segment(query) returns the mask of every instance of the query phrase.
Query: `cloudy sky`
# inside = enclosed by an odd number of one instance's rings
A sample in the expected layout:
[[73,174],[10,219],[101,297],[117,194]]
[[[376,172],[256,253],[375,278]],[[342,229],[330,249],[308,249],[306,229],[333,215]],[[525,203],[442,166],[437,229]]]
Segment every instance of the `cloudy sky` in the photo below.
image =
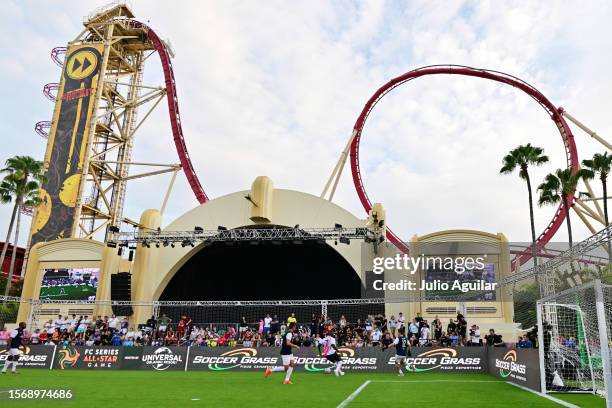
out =
[[[335,1],[283,2],[183,1],[131,1],[135,14],[172,43],[176,56],[173,61],[185,136],[194,165],[210,198],[249,188],[254,176],[268,175],[278,187],[320,194],[366,100],[389,79],[421,66],[433,64],[460,64],[503,71],[524,79],[605,137],[612,137],[610,107],[612,52],[611,1],[566,2],[562,1],[373,1],[357,2]],[[565,163],[564,149],[555,126],[539,105],[516,89],[481,79],[441,76],[417,79],[393,91],[376,106],[364,130],[360,152],[364,182],[372,201],[382,202],[388,210],[388,224],[403,238],[447,228],[466,228],[505,233],[513,242],[530,238],[526,188],[517,175],[499,176],[502,156],[510,149],[528,142],[543,147],[552,161],[532,174],[536,182]],[[20,153],[42,158],[46,142],[33,132],[34,122],[51,118],[53,106],[41,93],[44,83],[59,81],[60,70],[49,60],[50,49],[71,40],[82,28],[83,17],[104,1],[27,1],[4,1],[0,18],[0,78],[4,97],[0,99],[2,146],[0,161]],[[139,131],[134,154],[137,161],[176,162],[166,108],[162,106]],[[126,214],[137,219],[142,210],[160,204],[169,176],[135,182],[129,187]],[[198,204],[182,174],[177,181],[165,223]],[[335,201],[358,216],[365,216],[346,168]],[[574,127],[581,159],[603,149]],[[151,86],[163,83],[159,64],[154,56],[147,65],[145,82]],[[555,207],[536,209],[536,228],[541,231],[554,215]],[[0,207],[0,235],[8,225],[9,205]],[[587,231],[575,216],[576,238],[587,237]],[[565,228],[556,239],[566,240]]]

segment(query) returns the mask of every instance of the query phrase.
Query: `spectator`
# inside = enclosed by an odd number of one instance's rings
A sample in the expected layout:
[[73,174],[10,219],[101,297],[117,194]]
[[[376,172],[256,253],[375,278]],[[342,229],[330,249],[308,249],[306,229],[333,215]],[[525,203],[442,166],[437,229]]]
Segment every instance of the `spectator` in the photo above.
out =
[[272,319],[268,313],[265,318],[263,320],[263,334],[266,335],[270,332],[270,328],[272,320]]
[[485,336],[485,339],[487,346],[494,347],[499,347],[503,346],[503,342],[502,337],[501,335],[496,334],[494,329],[489,329],[489,334]]
[[108,329],[113,330],[113,331],[117,329],[117,327],[119,324],[119,319],[113,314],[109,320],[108,323]]
[[481,344],[481,334],[480,330],[478,326],[474,324],[472,326],[470,330],[470,341],[468,345],[473,346],[480,346]]
[[397,327],[398,329],[402,327],[406,327],[405,317],[404,316],[402,312],[400,312],[398,316],[398,323]]
[[297,324],[297,320],[295,316],[295,313],[291,313],[291,314],[287,319],[287,324],[289,324],[293,323]]
[[239,325],[239,334],[242,339],[248,327],[248,324],[246,320],[246,317],[243,316]]
[[439,320],[438,315],[436,315],[432,323],[433,330],[434,334],[434,337],[437,342],[439,342],[442,335],[442,323],[440,319]]
[[1,330],[0,328],[0,348],[4,348],[5,345],[6,347],[8,343],[8,339],[10,338],[10,333],[6,327],[4,325]]
[[391,315],[391,316],[387,323],[387,326],[391,336],[394,338],[395,338],[396,329],[398,324],[397,320],[396,320],[394,315]]
[[158,322],[159,326],[159,331],[164,332],[166,331],[168,326],[171,322],[172,320],[164,313]]
[[427,323],[423,321],[423,325],[420,331],[420,336],[419,345],[424,346],[428,344],[429,340],[430,333],[430,329]]
[[533,345],[530,339],[525,335],[519,337],[519,340],[517,344],[517,347],[523,349],[527,348],[531,348],[534,346]]
[[409,336],[415,335],[414,336],[417,338],[419,338],[419,332],[420,330],[415,318],[414,320],[410,323],[409,330]]

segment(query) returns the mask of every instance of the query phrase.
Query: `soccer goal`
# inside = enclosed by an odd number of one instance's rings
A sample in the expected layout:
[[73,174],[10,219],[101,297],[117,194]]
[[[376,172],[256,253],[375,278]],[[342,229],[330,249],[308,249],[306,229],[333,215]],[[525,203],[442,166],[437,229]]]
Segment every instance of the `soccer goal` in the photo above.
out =
[[537,312],[541,377],[542,392],[588,392],[595,393],[607,398],[607,407],[612,407],[612,378],[610,348],[612,313],[612,286],[603,285],[599,279],[586,284],[569,289],[542,299],[537,302]]

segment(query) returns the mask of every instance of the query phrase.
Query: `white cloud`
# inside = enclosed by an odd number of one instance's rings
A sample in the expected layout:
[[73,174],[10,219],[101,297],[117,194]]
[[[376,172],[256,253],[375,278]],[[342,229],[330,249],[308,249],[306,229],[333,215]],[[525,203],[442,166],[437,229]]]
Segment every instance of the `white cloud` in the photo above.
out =
[[[184,129],[191,156],[206,191],[213,197],[247,188],[256,175],[272,176],[276,186],[319,194],[366,100],[386,81],[418,66],[440,63],[456,63],[506,71],[528,81],[604,135],[612,135],[606,99],[612,88],[606,67],[610,66],[612,34],[607,22],[612,14],[608,3],[508,2],[502,8],[495,2],[314,2],[291,4],[284,2],[136,2],[134,8],[138,17],[172,40],[177,56],[173,60]],[[553,124],[535,102],[511,87],[478,79],[447,76],[414,80],[384,97],[371,115],[363,135],[361,151],[362,173],[371,199],[386,204],[391,227],[403,238],[440,229],[460,227],[506,233],[512,241],[530,238],[525,186],[518,176],[498,176],[501,158],[512,147],[529,142],[544,147],[552,159],[551,164],[533,172],[536,181],[565,162],[562,144]],[[38,92],[44,83],[56,81],[59,73],[47,59],[50,47],[63,44],[79,32],[81,19],[99,3],[95,2],[40,3],[31,1],[6,3],[0,26],[0,78],[4,88],[15,91],[26,86],[21,102],[1,105],[6,119],[1,125],[5,140],[1,161],[16,153],[41,155],[44,147],[31,130],[33,122],[50,117],[52,108]],[[160,107],[140,131],[134,152],[137,160],[176,162],[165,107]],[[127,214],[137,219],[142,210],[160,201],[165,178],[134,183],[128,191]],[[176,185],[166,222],[196,204],[182,175]],[[363,214],[346,168],[336,201],[359,216]],[[602,149],[576,130],[582,157]],[[160,69],[154,56],[146,70],[147,83],[160,84]],[[536,210],[538,229],[543,229],[553,215],[553,207]],[[0,207],[0,232],[6,228],[8,207]],[[577,225],[576,236],[586,237],[586,229]]]

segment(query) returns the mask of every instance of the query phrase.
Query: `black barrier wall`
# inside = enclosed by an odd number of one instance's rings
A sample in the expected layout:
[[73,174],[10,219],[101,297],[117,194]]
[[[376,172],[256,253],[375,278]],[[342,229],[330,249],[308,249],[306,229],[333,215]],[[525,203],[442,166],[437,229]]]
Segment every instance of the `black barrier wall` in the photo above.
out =
[[[278,348],[220,347],[84,347],[23,346],[19,362],[22,367],[35,368],[106,370],[110,369],[166,371],[171,370],[245,371],[260,370],[282,364]],[[540,392],[539,354],[537,349],[514,349],[479,347],[445,348],[415,347],[406,359],[408,370],[416,374],[427,372],[469,372],[488,373],[502,379]],[[370,347],[356,348],[340,347],[339,351],[344,361],[343,369],[348,371],[365,372],[395,372],[395,353],[393,348],[385,350]],[[295,353],[298,371],[319,372],[331,366],[324,357],[319,356],[314,348],[305,348]],[[7,357],[7,350],[0,352],[0,363],[3,364]]]
[[540,392],[541,390],[540,377],[539,354],[537,349],[514,349],[488,348],[488,372],[497,377],[505,380],[531,389]]

